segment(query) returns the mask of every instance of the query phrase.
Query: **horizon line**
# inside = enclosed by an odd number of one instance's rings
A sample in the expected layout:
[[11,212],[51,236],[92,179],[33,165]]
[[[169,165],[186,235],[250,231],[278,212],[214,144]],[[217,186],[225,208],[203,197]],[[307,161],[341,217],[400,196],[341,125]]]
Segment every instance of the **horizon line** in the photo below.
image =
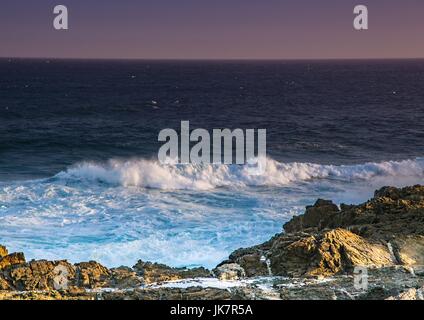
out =
[[9,56],[0,56],[0,59],[10,60],[14,59],[21,60],[78,60],[101,61],[184,61],[218,61],[227,62],[236,61],[275,61],[325,61],[369,61],[410,60],[424,60],[424,57],[381,57],[383,58],[375,57],[363,57],[359,58],[355,57],[350,57],[310,58],[130,58],[122,57],[124,58],[108,57],[101,58],[85,57],[35,57],[15,56],[17,57]]

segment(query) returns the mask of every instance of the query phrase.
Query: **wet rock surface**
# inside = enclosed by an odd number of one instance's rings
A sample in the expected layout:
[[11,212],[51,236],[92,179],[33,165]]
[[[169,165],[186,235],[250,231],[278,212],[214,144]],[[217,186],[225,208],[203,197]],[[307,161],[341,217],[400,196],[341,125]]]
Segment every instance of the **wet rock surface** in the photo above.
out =
[[340,208],[330,201],[320,199],[312,206],[308,206],[304,214],[294,218],[284,225],[285,232],[276,235],[267,242],[253,247],[236,250],[212,271],[202,268],[189,269],[183,268],[172,268],[162,264],[140,261],[135,266],[109,269],[94,261],[72,264],[66,261],[26,261],[23,253],[9,253],[5,246],[0,245],[0,299],[89,299],[129,299],[172,299],[195,300],[210,299],[280,299],[287,300],[310,299],[360,299],[419,300],[423,299],[424,272],[424,186],[414,186],[401,189],[386,187],[376,191],[372,199],[361,205],[340,205]]

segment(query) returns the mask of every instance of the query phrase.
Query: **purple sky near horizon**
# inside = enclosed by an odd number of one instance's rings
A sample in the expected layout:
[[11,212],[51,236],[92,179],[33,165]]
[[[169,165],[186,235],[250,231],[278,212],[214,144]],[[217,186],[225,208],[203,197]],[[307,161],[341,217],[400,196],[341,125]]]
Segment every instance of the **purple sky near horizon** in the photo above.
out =
[[[343,58],[424,58],[424,0],[207,0],[52,0],[0,0],[0,57],[110,58],[179,59],[320,59]],[[369,31],[355,31],[353,27],[353,7],[359,4],[366,4],[369,10]],[[69,10],[69,31],[58,31],[53,28],[53,7],[59,4],[65,4]]]

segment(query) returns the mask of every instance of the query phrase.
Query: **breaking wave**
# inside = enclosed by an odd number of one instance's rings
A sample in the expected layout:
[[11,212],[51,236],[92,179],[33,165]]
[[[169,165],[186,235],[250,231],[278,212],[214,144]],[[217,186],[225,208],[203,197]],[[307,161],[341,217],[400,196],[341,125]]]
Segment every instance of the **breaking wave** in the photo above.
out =
[[418,158],[413,160],[391,161],[376,163],[368,163],[356,165],[324,165],[309,163],[282,163],[269,158],[258,159],[254,164],[238,165],[211,164],[207,165],[181,164],[162,164],[157,161],[143,159],[123,160],[111,160],[105,163],[82,162],[58,174],[55,178],[64,179],[75,179],[90,182],[97,182],[128,187],[132,186],[170,190],[208,190],[221,187],[270,186],[283,186],[293,183],[318,179],[333,179],[342,181],[363,180],[368,180],[376,178],[417,178],[424,177],[424,158]]

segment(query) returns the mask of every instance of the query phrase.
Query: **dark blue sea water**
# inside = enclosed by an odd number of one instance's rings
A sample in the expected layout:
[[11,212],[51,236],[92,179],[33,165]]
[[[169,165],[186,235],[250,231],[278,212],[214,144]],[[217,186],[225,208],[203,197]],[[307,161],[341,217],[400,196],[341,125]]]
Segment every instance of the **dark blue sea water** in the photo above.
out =
[[[0,59],[0,242],[12,249],[26,252],[28,258],[67,258],[73,261],[96,259],[109,266],[130,265],[140,258],[175,265],[198,265],[213,266],[238,247],[256,244],[279,232],[283,223],[318,197],[330,198],[338,202],[356,203],[371,197],[373,190],[386,184],[403,185],[422,182],[424,163],[424,60],[370,61],[307,61],[291,62],[253,61],[233,62],[33,60]],[[235,165],[197,166],[160,165],[156,160],[158,148],[157,135],[164,128],[179,128],[181,120],[189,120],[191,128],[267,129],[268,154],[266,172],[260,176],[250,177],[244,167]]]

